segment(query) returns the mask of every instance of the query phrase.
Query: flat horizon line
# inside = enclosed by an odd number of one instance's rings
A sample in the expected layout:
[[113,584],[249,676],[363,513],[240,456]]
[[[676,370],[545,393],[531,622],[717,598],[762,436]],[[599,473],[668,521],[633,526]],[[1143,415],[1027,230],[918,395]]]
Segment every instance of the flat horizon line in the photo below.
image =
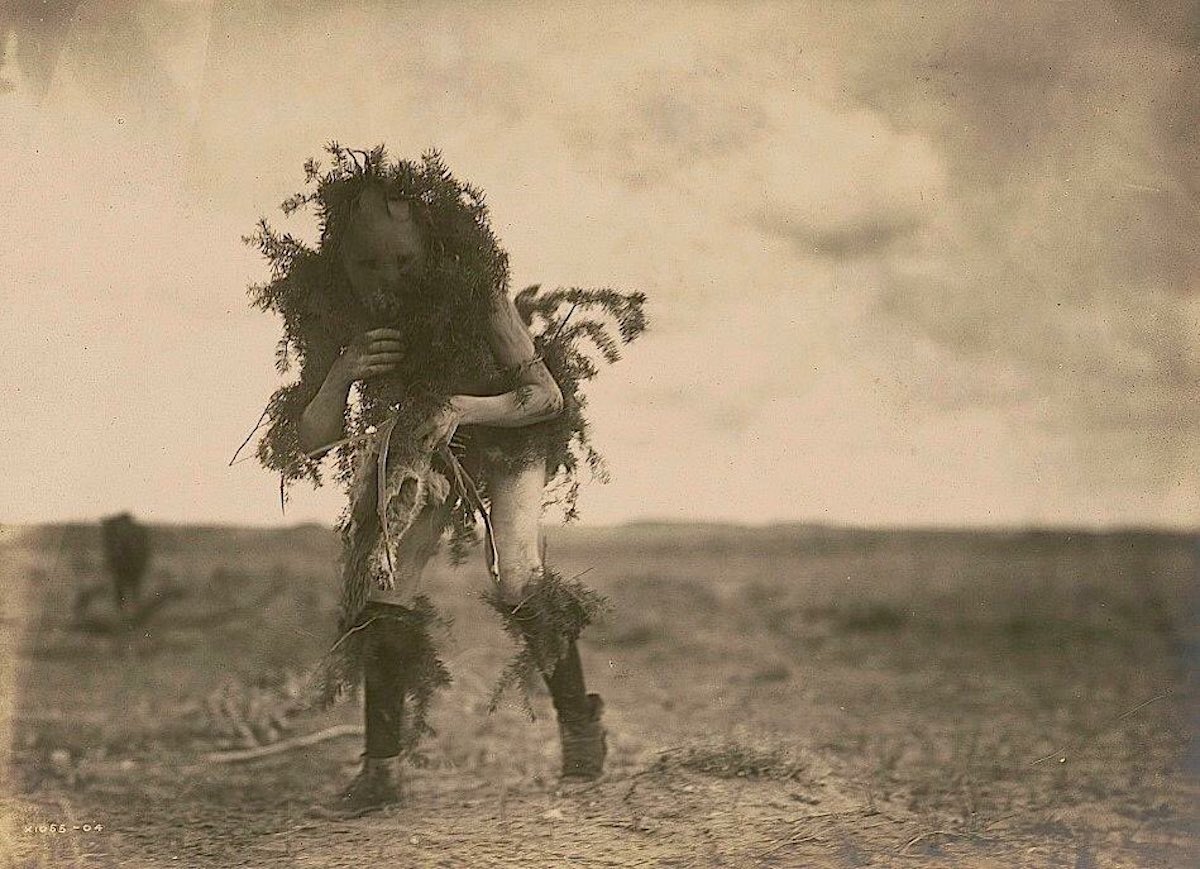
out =
[[[1008,534],[1038,533],[1104,535],[1133,534],[1157,534],[1179,536],[1200,536],[1200,526],[1135,523],[1090,524],[1042,523],[949,524],[945,523],[855,523],[846,521],[774,520],[752,522],[694,519],[629,519],[618,522],[543,523],[543,530],[598,532],[610,531],[718,529],[732,531],[802,531],[808,533],[855,533],[872,532],[945,534],[950,533],[975,533]],[[283,532],[312,528],[335,531],[336,524],[314,520],[283,524],[263,524],[220,522],[191,522],[166,520],[145,522],[152,527],[175,529]],[[34,522],[0,522],[0,529],[50,529],[58,527],[99,525],[98,519],[71,519]]]

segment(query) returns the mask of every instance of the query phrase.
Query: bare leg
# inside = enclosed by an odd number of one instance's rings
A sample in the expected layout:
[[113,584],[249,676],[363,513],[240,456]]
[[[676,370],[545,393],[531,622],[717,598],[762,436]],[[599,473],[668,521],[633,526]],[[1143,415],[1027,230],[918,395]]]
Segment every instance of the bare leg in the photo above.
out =
[[411,526],[404,531],[394,559],[395,588],[390,590],[373,589],[359,622],[364,632],[363,662],[364,714],[365,733],[363,769],[350,785],[323,812],[343,816],[356,816],[400,802],[398,760],[405,746],[405,702],[412,685],[408,676],[416,642],[404,620],[406,608],[419,591],[422,575],[438,547],[448,508],[445,504],[424,508]]
[[395,562],[395,588],[390,590],[373,589],[362,621],[366,623],[367,639],[364,667],[364,700],[366,757],[373,759],[395,758],[401,754],[404,700],[409,686],[405,677],[409,643],[402,626],[393,616],[400,615],[418,591],[423,573],[438,547],[448,507],[441,504],[425,507],[401,539]]
[[[491,517],[495,533],[502,591],[505,602],[515,606],[520,600],[524,585],[542,572],[540,526],[545,472],[541,462],[516,472],[496,473],[489,477],[489,493],[491,497]],[[604,730],[599,722],[602,706],[599,696],[587,694],[577,643],[572,639],[551,672],[543,675],[550,691],[557,714],[563,751],[563,777],[594,778],[600,774],[605,754]]]
[[369,601],[407,606],[420,591],[423,575],[431,559],[437,552],[449,512],[449,506],[445,504],[426,506],[418,515],[411,526],[405,530],[394,562],[395,588],[386,590],[374,588],[369,592]]
[[514,472],[494,472],[488,478],[488,490],[491,501],[491,518],[495,534],[501,585],[505,600],[515,605],[525,584],[542,570],[540,525],[544,489],[546,478],[543,464],[539,463]]

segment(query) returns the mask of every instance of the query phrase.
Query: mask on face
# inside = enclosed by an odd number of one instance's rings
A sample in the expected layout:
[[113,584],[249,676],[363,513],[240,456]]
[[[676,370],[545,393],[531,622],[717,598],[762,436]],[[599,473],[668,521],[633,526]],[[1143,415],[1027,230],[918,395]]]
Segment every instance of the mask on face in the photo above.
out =
[[355,202],[341,252],[341,258],[352,288],[359,302],[373,318],[389,319],[399,313],[400,303],[419,281],[426,259],[424,239],[412,205],[408,200],[388,197],[381,186],[367,187]]

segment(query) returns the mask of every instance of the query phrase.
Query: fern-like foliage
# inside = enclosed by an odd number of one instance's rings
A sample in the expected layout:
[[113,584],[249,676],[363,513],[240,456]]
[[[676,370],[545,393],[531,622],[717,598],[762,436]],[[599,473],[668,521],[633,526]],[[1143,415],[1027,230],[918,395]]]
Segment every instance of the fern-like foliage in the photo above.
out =
[[362,678],[362,670],[367,652],[365,648],[367,625],[376,620],[386,620],[389,630],[401,632],[406,651],[405,668],[406,692],[410,705],[402,736],[402,751],[411,756],[422,738],[435,734],[429,720],[430,706],[435,693],[451,684],[451,676],[440,657],[432,633],[434,629],[449,627],[448,621],[438,615],[430,600],[420,594],[408,608],[367,609],[359,620],[323,658],[314,672],[308,703],[318,707],[328,707],[344,696],[356,694]]
[[[358,402],[347,410],[346,433],[349,438],[360,436],[402,407],[406,423],[397,433],[392,446],[401,454],[417,425],[442,406],[458,383],[495,372],[486,335],[490,306],[508,290],[508,259],[492,232],[482,191],[453,177],[437,152],[429,152],[419,161],[389,161],[382,145],[370,151],[353,151],[332,142],[326,149],[334,161],[326,171],[313,159],[305,164],[306,190],[289,197],[281,206],[285,215],[312,206],[320,223],[319,243],[313,248],[261,220],[246,242],[257,247],[270,264],[272,280],[249,289],[254,306],[280,315],[284,331],[277,347],[276,366],[282,374],[299,367],[299,380],[279,388],[268,403],[265,430],[256,453],[264,466],[281,474],[284,487],[303,478],[321,485],[320,463],[300,450],[298,432],[299,417],[316,393],[335,360],[355,336],[368,329],[388,327],[404,333],[405,360],[394,374],[362,383]],[[356,200],[371,186],[381,187],[388,197],[411,202],[426,249],[425,267],[403,291],[376,310],[367,310],[351,290],[339,256]],[[334,451],[338,480],[346,486],[351,478],[355,444]]]
[[[489,305],[509,288],[508,260],[492,230],[483,192],[455,178],[435,150],[416,161],[390,161],[383,146],[360,152],[331,142],[326,149],[333,161],[327,168],[312,158],[304,166],[305,189],[281,203],[285,216],[312,207],[319,221],[319,240],[315,248],[261,220],[245,241],[257,247],[271,266],[271,280],[249,290],[254,306],[280,316],[284,329],[276,350],[276,367],[282,375],[299,370],[297,380],[279,387],[268,402],[256,456],[265,467],[280,474],[282,499],[289,486],[302,479],[320,487],[326,462],[332,463],[335,481],[348,489],[363,436],[399,410],[403,419],[392,434],[391,449],[399,461],[412,456],[415,429],[447,400],[459,383],[490,380],[498,392],[518,388],[517,372],[497,370],[488,348],[486,332]],[[533,285],[516,294],[515,305],[534,336],[536,348],[564,394],[564,411],[557,418],[523,428],[463,427],[459,456],[479,482],[485,502],[488,468],[514,468],[545,460],[552,482],[550,488],[569,521],[575,519],[582,471],[601,481],[607,480],[603,459],[590,440],[583,386],[598,373],[598,360],[617,362],[621,346],[634,340],[646,329],[645,295],[608,289],[561,288],[548,291]],[[425,270],[385,316],[364,309],[350,289],[339,255],[355,201],[370,185],[382,185],[389,196],[413,202],[426,247]],[[300,416],[316,394],[334,362],[359,332],[383,326],[399,329],[405,336],[405,362],[395,374],[363,383],[346,414],[346,436],[351,442],[332,451],[330,459],[311,459],[301,450],[298,431]],[[474,512],[460,503],[451,511],[453,555],[462,559],[476,539]]]
[[567,522],[576,519],[580,474],[585,468],[593,480],[608,481],[602,456],[591,442],[584,385],[599,373],[593,353],[610,364],[621,359],[620,347],[638,338],[646,329],[645,296],[641,292],[624,293],[611,289],[560,288],[546,291],[536,284],[521,291],[514,297],[515,306],[533,335],[536,349],[564,395],[564,410],[558,417],[531,426],[513,429],[489,429],[481,442],[497,449],[511,465],[521,465],[544,456],[554,500],[562,505]]
[[[494,712],[508,689],[525,685],[538,676],[549,678],[568,650],[568,646],[609,606],[607,599],[581,582],[578,577],[566,579],[547,566],[521,589],[516,603],[512,603],[496,587],[483,594],[484,601],[500,615],[504,630],[519,648],[503,670],[489,700],[489,710]],[[524,711],[533,719],[533,709],[527,693],[522,691],[519,695]]]
[[[283,375],[298,371],[296,379],[279,387],[267,402],[255,455],[265,467],[279,474],[281,501],[291,484],[306,480],[319,487],[332,466],[332,478],[350,493],[370,436],[391,420],[387,468],[420,465],[418,430],[465,383],[487,383],[496,394],[520,388],[519,371],[498,369],[489,347],[490,313],[509,288],[508,257],[493,234],[483,191],[454,177],[435,150],[416,161],[390,160],[383,146],[361,152],[330,142],[328,167],[311,158],[304,166],[304,189],[281,203],[285,215],[312,208],[320,224],[317,244],[311,245],[261,219],[245,241],[258,249],[270,265],[270,280],[249,289],[252,305],[280,317],[284,331],[276,347],[275,367]],[[482,504],[488,505],[488,475],[544,461],[551,480],[550,490],[572,521],[583,472],[604,481],[604,461],[590,440],[583,386],[646,329],[645,295],[608,289],[543,289],[534,285],[518,293],[513,301],[534,337],[535,348],[564,394],[564,411],[554,419],[522,428],[463,426],[456,438],[455,456],[477,483]],[[421,270],[401,291],[368,307],[352,290],[340,257],[358,198],[374,187],[382,188],[387,198],[409,201],[426,250]],[[383,326],[403,333],[404,360],[393,374],[360,383],[345,412],[345,442],[320,459],[307,456],[300,446],[299,421],[339,356],[358,334]],[[321,702],[330,702],[359,682],[361,638],[354,630],[365,597],[363,568],[382,532],[368,485],[340,517],[344,548],[343,591],[339,627],[343,637],[322,668]],[[531,605],[540,613],[523,670],[557,660],[551,636],[577,636],[598,603],[587,590],[548,572]],[[460,497],[447,513],[452,554],[460,561],[477,539],[475,505]],[[449,678],[433,656],[421,678],[433,686]],[[523,611],[508,615],[523,625]],[[415,710],[423,710],[421,697],[414,697]]]

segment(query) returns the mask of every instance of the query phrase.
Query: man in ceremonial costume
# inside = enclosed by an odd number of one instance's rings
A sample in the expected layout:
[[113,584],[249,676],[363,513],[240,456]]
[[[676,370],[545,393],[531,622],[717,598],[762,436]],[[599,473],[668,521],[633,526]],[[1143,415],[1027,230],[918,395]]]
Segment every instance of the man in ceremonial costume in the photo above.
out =
[[[341,526],[344,541],[340,636],[325,663],[322,689],[327,702],[362,681],[365,710],[364,767],[333,807],[341,813],[358,815],[399,801],[399,764],[429,729],[424,720],[431,693],[450,681],[426,630],[435,617],[421,586],[423,572],[449,529],[458,548],[473,537],[475,518],[485,521],[488,564],[496,585],[489,598],[515,639],[525,644],[522,660],[545,678],[558,716],[564,779],[590,780],[601,774],[606,752],[600,697],[586,691],[576,639],[593,615],[598,598],[575,581],[565,582],[542,564],[539,526],[546,484],[556,475],[575,495],[576,448],[595,470],[599,459],[587,443],[579,383],[596,372],[574,344],[581,335],[592,339],[608,359],[616,359],[615,343],[593,319],[566,325],[578,307],[600,307],[617,318],[625,342],[643,329],[640,294],[571,290],[538,296],[534,287],[518,296],[523,312],[508,294],[507,259],[491,234],[481,192],[457,182],[434,154],[417,163],[387,163],[383,151],[352,152],[331,145],[336,166],[324,176],[311,161],[307,173],[318,189],[285,203],[285,212],[315,201],[322,223],[320,248],[310,249],[262,224],[254,240],[274,265],[274,281],[255,290],[260,307],[280,311],[285,323],[281,368],[295,357],[301,364],[300,381],[277,392],[267,410],[271,425],[259,448],[259,458],[287,481],[305,476],[320,482],[318,460],[332,450],[351,499]],[[539,313],[546,324],[565,301],[572,308],[535,338],[529,327]]]

